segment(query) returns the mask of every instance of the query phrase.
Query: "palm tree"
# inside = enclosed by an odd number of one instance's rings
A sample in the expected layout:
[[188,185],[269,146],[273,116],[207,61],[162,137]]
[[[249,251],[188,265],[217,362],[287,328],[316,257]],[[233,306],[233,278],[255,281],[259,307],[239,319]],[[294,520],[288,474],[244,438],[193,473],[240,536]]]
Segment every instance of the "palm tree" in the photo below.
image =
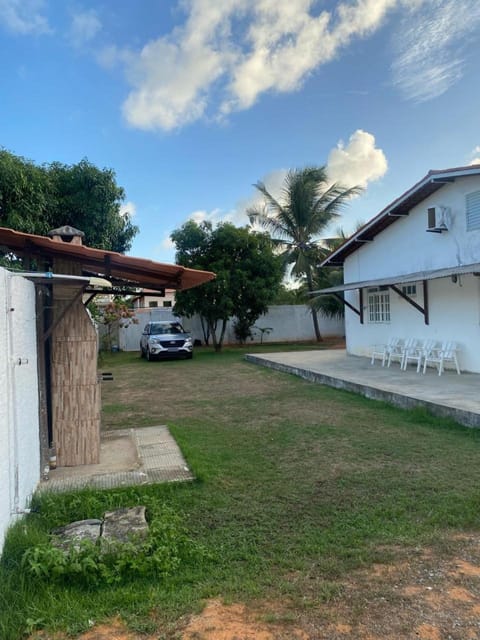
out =
[[[315,296],[309,296],[308,304],[318,312],[321,311],[323,315],[332,318],[339,318],[344,316],[344,305],[340,297],[333,295],[319,295]],[[326,267],[315,265],[313,275],[314,286],[315,290],[319,290],[338,285],[343,284],[343,266],[334,267],[330,266]],[[337,228],[335,237],[323,239],[322,244],[326,254],[322,256],[322,261],[331,253],[347,240],[348,236],[342,227]],[[363,226],[363,222],[357,222],[354,232]]]
[[[254,186],[264,197],[264,204],[247,210],[251,224],[257,224],[269,232],[275,245],[279,247],[285,260],[286,265],[293,264],[292,275],[305,278],[308,292],[314,291],[314,269],[325,253],[325,248],[321,246],[318,235],[336,218],[352,196],[356,195],[362,190],[358,187],[347,189],[337,184],[329,184],[326,167],[309,167],[289,171],[285,179],[281,199],[277,200],[266,188],[262,182],[257,182]],[[316,309],[311,309],[316,338],[319,342],[321,338]]]

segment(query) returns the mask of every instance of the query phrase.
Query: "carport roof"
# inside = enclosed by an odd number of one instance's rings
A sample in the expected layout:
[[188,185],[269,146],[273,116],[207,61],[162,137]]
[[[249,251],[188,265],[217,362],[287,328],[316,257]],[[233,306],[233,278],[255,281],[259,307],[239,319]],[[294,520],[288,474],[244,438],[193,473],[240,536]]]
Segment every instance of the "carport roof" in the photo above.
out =
[[79,244],[58,241],[47,237],[19,232],[8,228],[0,227],[0,246],[6,247],[17,255],[36,259],[40,258],[50,260],[58,258],[81,265],[82,271],[85,275],[90,275],[100,276],[107,279],[117,286],[144,287],[160,289],[166,287],[173,289],[188,289],[209,281],[215,278],[215,274],[211,272],[191,269],[179,265],[156,262],[146,259],[124,255],[116,252],[93,248]]

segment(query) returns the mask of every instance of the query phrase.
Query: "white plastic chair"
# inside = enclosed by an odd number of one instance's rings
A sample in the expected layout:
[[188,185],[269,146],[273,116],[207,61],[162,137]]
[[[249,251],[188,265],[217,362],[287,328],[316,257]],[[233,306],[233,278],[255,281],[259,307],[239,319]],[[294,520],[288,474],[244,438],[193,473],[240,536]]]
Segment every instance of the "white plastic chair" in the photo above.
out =
[[400,365],[401,370],[406,370],[406,361],[407,357],[415,354],[417,350],[419,345],[419,341],[415,338],[409,338],[405,340],[405,341],[399,355]]
[[423,373],[425,374],[428,363],[438,365],[438,376],[442,375],[444,368],[444,362],[453,362],[456,368],[457,374],[460,375],[460,370],[457,357],[457,353],[459,350],[457,347],[457,343],[453,341],[449,341],[443,343],[440,349],[432,349],[430,353],[424,359]]
[[401,339],[396,337],[391,337],[387,344],[380,344],[374,345],[372,349],[371,359],[371,363],[373,366],[376,357],[381,358],[382,363],[382,367],[385,366],[390,353],[394,350],[398,348],[401,343]]
[[409,347],[412,339],[407,339],[406,341],[400,340],[394,348],[390,350],[388,355],[387,366],[390,367],[392,361],[397,361],[400,363],[400,367],[402,368],[405,349]]
[[431,352],[431,351],[437,347],[437,341],[433,339],[425,339],[421,344],[417,344],[416,347],[405,352],[404,357],[403,366],[403,370],[406,370],[407,366],[410,361],[417,363],[417,373],[420,372],[423,361]]

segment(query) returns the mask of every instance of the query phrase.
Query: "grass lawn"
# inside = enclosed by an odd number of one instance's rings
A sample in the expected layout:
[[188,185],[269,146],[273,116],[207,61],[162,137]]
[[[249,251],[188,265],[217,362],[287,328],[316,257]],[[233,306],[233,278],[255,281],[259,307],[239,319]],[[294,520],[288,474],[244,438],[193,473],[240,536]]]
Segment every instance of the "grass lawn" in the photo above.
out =
[[[246,349],[234,348],[219,354],[199,348],[192,361],[146,362],[133,353],[112,354],[104,359],[99,369],[113,372],[115,381],[103,383],[103,429],[168,424],[198,480],[192,483],[152,486],[102,492],[94,491],[48,497],[38,501],[39,511],[15,527],[8,538],[0,571],[0,639],[17,640],[27,630],[46,628],[50,634],[59,629],[75,633],[89,627],[89,623],[119,614],[133,630],[155,633],[155,638],[172,638],[180,616],[200,610],[203,600],[217,596],[231,602],[265,601],[281,603],[284,620],[296,620],[300,614],[313,623],[319,605],[340,598],[348,576],[424,546],[447,556],[458,532],[478,531],[480,524],[480,433],[418,411],[406,411],[246,363],[243,359]],[[146,503],[162,509],[164,505],[180,514],[190,537],[206,552],[193,560],[183,562],[170,576],[160,579],[148,576],[105,588],[38,582],[26,576],[19,562],[27,545],[44,539],[47,528],[85,517],[99,517],[107,507]]]

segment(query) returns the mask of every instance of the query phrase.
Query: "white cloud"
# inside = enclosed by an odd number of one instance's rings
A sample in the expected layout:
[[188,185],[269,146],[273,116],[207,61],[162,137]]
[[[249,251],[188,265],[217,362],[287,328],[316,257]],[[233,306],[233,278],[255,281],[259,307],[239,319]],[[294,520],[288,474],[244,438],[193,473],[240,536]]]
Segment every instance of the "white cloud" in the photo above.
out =
[[170,237],[169,233],[168,235],[165,235],[161,243],[160,244],[160,249],[169,251],[175,249],[175,244]]
[[401,21],[394,39],[396,58],[392,66],[393,82],[407,99],[423,102],[441,95],[462,77],[468,55],[468,46],[469,38],[480,23],[480,3],[476,0],[425,0],[413,4],[412,9]]
[[198,224],[202,222],[211,222],[214,227],[216,224],[229,222],[237,226],[243,226],[249,223],[245,213],[236,208],[226,212],[218,208],[216,208],[210,211],[202,210],[196,210],[189,215],[189,219],[192,220]]
[[52,33],[48,20],[44,13],[45,4],[44,0],[0,0],[0,24],[7,30],[18,35],[39,35]]
[[360,186],[365,188],[369,182],[377,180],[386,173],[388,166],[387,160],[383,151],[375,146],[375,138],[371,133],[358,129],[350,136],[347,146],[341,140],[336,148],[332,149],[328,157],[327,167],[329,177],[333,182],[337,182],[346,187]]
[[[112,45],[104,47],[96,54],[100,65],[109,68],[117,64],[123,65],[131,90],[123,105],[123,115],[131,126],[146,130],[172,130],[202,119],[221,119],[236,111],[251,108],[265,92],[282,93],[299,90],[312,73],[335,58],[355,39],[364,38],[381,28],[389,14],[397,10],[393,47],[392,82],[406,98],[422,102],[440,95],[462,76],[469,50],[468,39],[480,23],[480,2],[476,0],[342,0],[329,9],[319,0],[181,0],[178,7],[185,12],[182,22],[166,34],[151,40],[138,50]],[[93,17],[78,24],[84,38],[98,29],[93,11]]]
[[95,10],[91,9],[90,10],[82,11],[73,14],[70,28],[68,36],[70,40],[75,47],[80,47],[91,41],[102,29],[102,24]]
[[470,154],[471,160],[469,161],[469,165],[473,165],[480,164],[480,145],[476,145]]
[[[358,129],[350,137],[346,146],[341,140],[329,153],[326,167],[330,183],[337,182],[345,188],[360,186],[366,189],[369,183],[377,180],[384,176],[388,168],[388,163],[383,150],[377,147],[375,138],[371,133]],[[240,200],[232,210],[227,211],[217,208],[210,211],[202,210],[196,210],[190,214],[189,218],[198,223],[209,220],[213,225],[224,222],[230,222],[238,226],[244,226],[250,223],[245,211],[252,207],[261,206],[263,199],[262,195],[256,190],[252,190],[250,195]],[[288,173],[287,169],[279,169],[271,172],[259,180],[265,184],[267,189],[277,200],[281,201],[285,179]]]
[[[133,88],[123,106],[124,116],[131,125],[144,129],[173,129],[207,116],[220,117],[233,111],[251,107],[265,91],[290,92],[298,89],[314,70],[333,59],[353,38],[364,37],[379,28],[390,9],[399,4],[400,0],[356,0],[340,3],[334,11],[318,11],[319,0],[191,0],[182,4],[188,11],[186,22],[167,35],[149,42],[137,53],[131,52],[126,63],[127,76]],[[121,52],[110,50],[104,53],[110,64],[121,56]]]
[[136,211],[136,206],[133,202],[129,201],[121,204],[119,213],[122,217],[126,215],[127,215],[131,218],[135,217]]

